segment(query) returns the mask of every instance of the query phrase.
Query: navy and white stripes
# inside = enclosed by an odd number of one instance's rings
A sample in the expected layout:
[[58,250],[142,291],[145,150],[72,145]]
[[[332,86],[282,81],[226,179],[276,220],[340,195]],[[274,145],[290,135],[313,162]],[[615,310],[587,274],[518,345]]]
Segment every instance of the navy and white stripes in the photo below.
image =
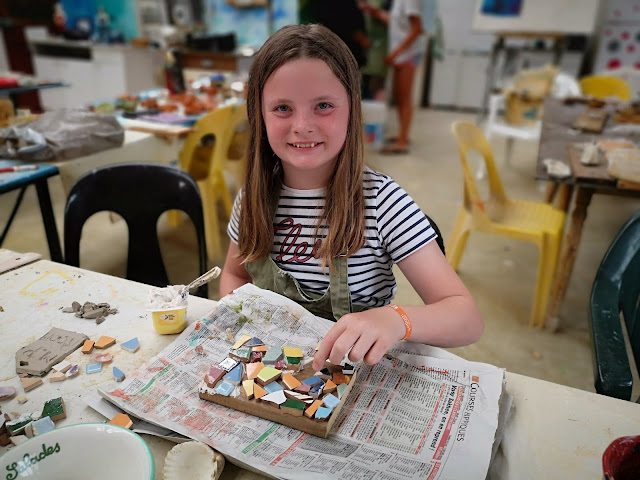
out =
[[[391,178],[366,167],[364,175],[365,213],[365,243],[361,249],[348,258],[349,286],[353,304],[375,307],[388,304],[394,296],[397,287],[391,267],[437,237],[425,215],[406,192]],[[326,225],[319,227],[317,240],[314,235],[318,218],[322,211],[325,198],[325,189],[311,190],[296,190],[283,186],[274,223],[275,238],[271,257],[278,266],[296,278],[304,290],[323,294],[329,286],[328,269],[322,270],[321,263],[315,256],[319,243],[326,235]],[[231,220],[228,227],[228,233],[233,242],[238,242],[238,208],[241,192],[236,199]]]

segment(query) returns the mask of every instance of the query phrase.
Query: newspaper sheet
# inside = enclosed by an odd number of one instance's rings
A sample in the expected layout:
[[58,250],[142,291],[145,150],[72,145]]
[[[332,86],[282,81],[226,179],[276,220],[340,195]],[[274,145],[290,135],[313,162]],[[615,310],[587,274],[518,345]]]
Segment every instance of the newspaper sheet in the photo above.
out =
[[[100,395],[123,410],[146,421],[208,444],[229,458],[277,478],[290,479],[326,478],[373,479],[482,479],[486,477],[497,426],[504,371],[491,365],[466,361],[434,347],[400,342],[376,366],[359,365],[357,380],[327,440],[200,399],[198,387],[210,365],[226,357],[235,338],[241,334],[257,336],[268,345],[287,345],[301,348],[306,356],[312,356],[316,347],[333,323],[317,317],[286,298],[250,285],[245,285],[223,299],[207,317],[191,324],[175,341],[118,384],[99,390]],[[194,350],[200,344],[204,351],[199,354]]]

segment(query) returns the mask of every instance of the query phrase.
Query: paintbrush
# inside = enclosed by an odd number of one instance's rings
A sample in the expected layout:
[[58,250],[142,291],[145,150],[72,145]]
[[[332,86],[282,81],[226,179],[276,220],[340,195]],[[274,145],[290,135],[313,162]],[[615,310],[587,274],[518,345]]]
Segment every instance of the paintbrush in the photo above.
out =
[[211,269],[201,276],[197,278],[181,289],[181,294],[184,298],[189,291],[203,285],[213,279],[217,278],[221,272],[220,268],[216,266]]

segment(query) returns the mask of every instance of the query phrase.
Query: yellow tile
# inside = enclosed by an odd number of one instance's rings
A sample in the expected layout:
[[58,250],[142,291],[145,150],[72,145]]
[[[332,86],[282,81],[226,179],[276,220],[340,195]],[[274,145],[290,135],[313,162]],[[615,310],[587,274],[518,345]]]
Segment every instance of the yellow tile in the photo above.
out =
[[299,358],[303,357],[303,353],[301,349],[299,348],[294,347],[290,347],[284,346],[283,349],[284,355],[287,357],[295,357]]

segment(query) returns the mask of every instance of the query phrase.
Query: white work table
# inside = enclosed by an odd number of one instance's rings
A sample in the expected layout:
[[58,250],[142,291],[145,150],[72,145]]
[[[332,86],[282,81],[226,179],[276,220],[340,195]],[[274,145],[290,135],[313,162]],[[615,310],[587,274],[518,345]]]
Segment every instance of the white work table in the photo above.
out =
[[[126,373],[134,370],[146,360],[172,342],[176,335],[159,335],[155,331],[144,307],[150,286],[45,260],[41,260],[0,275],[0,305],[4,310],[0,315],[0,385],[13,385],[18,391],[17,397],[0,403],[3,412],[30,413],[41,409],[47,399],[63,396],[67,409],[67,419],[58,422],[58,426],[87,422],[103,422],[104,418],[84,403],[82,397],[95,392],[96,387],[113,383],[111,365],[117,366]],[[507,391],[513,395],[514,410],[505,430],[501,449],[492,468],[490,479],[587,479],[600,480],[602,476],[601,459],[603,451],[614,438],[640,434],[640,405],[619,400],[507,372]],[[114,336],[119,344],[137,335],[141,346],[136,353],[121,351],[117,344],[105,351],[113,354],[115,360],[98,374],[88,375],[83,371],[91,356],[82,354],[79,349],[69,356],[68,360],[81,366],[80,376],[57,383],[50,383],[44,376],[44,384],[25,394],[15,370],[15,351],[46,334],[53,327],[84,333],[94,340],[103,335]],[[119,312],[110,316],[101,324],[60,311],[75,300],[82,304],[87,301],[108,303]],[[155,457],[157,479],[161,479],[165,455],[174,444],[164,439],[143,435]],[[186,316],[189,322],[202,318],[217,302],[191,296]],[[221,479],[249,480],[263,477],[227,463]],[[25,404],[19,404],[15,398],[24,395],[29,399]]]

